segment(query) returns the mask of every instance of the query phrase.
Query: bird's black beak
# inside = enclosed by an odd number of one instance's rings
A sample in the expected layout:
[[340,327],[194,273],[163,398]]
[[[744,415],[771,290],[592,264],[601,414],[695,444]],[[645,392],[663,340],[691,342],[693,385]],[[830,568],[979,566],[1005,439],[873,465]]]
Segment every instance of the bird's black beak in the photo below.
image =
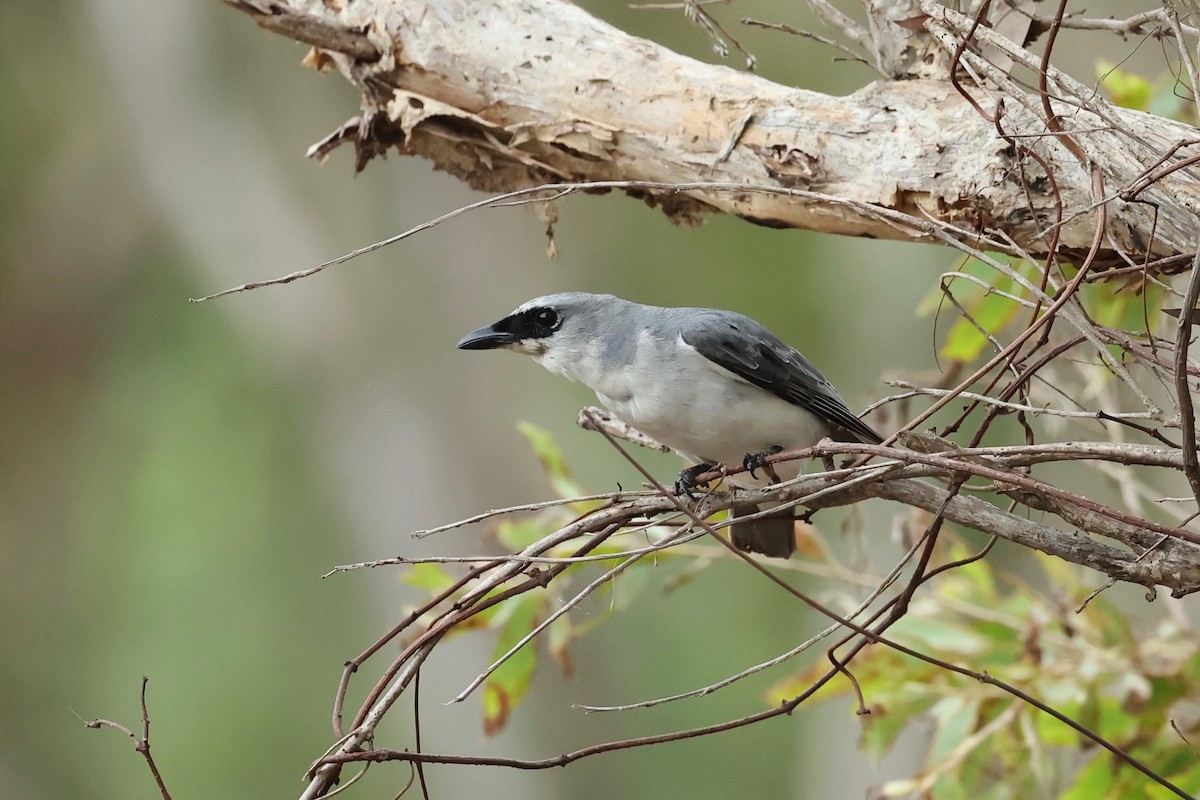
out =
[[472,350],[479,350],[496,349],[520,342],[520,337],[512,332],[498,329],[499,323],[481,328],[466,334],[456,345],[457,349]]

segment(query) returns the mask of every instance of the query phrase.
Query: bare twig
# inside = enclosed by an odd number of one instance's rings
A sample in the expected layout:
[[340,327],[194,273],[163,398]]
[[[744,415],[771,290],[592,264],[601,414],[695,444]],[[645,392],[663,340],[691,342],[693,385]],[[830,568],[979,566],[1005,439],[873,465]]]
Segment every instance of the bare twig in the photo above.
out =
[[[759,185],[709,181],[682,183],[630,180],[542,184],[492,196],[457,208],[396,235],[357,249],[312,267],[274,278],[251,282],[223,290],[191,301],[202,302],[229,295],[271,286],[287,284],[317,274],[326,269],[398,242],[467,213],[484,208],[502,207],[520,202],[551,202],[578,193],[614,189],[661,193],[666,196],[695,192],[768,194],[849,207],[861,213],[945,242],[957,247],[957,239],[948,233],[943,236],[938,235],[939,223],[878,206],[833,195],[771,185]],[[984,246],[1003,251],[1007,248],[1003,243],[986,239],[979,242]]]
[[[670,702],[709,695],[745,678],[789,660],[820,642],[841,628],[840,624],[834,623],[799,645],[776,657],[754,665],[714,683],[692,690],[664,697],[616,706],[574,705],[588,713],[627,710],[652,707]],[[891,572],[881,580],[862,602],[846,617],[852,620],[858,617],[888,589],[900,575],[901,571],[917,550],[919,542],[914,544],[893,568]]]
[[1192,324],[1190,312],[1200,300],[1200,250],[1198,250],[1194,261],[1183,304],[1184,313],[1179,315],[1175,348],[1175,387],[1179,406],[1183,440],[1182,444],[1183,468],[1199,508],[1200,506],[1200,461],[1197,456],[1197,445],[1194,410],[1188,376],[1187,357],[1191,336]]
[[142,755],[164,800],[171,800],[171,796],[151,752],[150,739],[150,722],[146,697],[148,677],[143,676],[141,685],[140,696],[142,727],[142,736],[138,736],[126,726],[106,719],[96,719],[84,722],[85,728],[98,729],[106,727],[114,729],[124,734],[134,742],[136,751]]
[[[548,627],[552,623],[580,603],[595,590],[610,582],[650,551],[633,553],[622,560],[619,564],[604,572],[536,625],[507,651],[499,657],[474,679],[457,695],[449,702],[453,703],[462,702],[495,671]],[[663,543],[664,547],[676,543],[689,531],[685,527]]]
[[633,428],[604,409],[592,406],[582,409],[577,419],[577,424],[585,430],[598,431],[602,428],[618,438],[664,453],[671,452],[671,448],[658,442]]
[[[1163,38],[1176,33],[1172,26],[1164,24],[1167,20],[1167,9],[1152,9],[1123,18],[1095,18],[1071,16],[1063,16],[1059,22],[1059,27],[1089,31],[1098,31],[1114,33],[1124,36],[1128,34],[1152,36],[1156,38]],[[1200,28],[1181,24],[1178,29],[1190,37],[1200,35]],[[1048,28],[1053,21],[1048,18],[1035,15],[1031,19],[1040,26]]]
[[820,21],[830,29],[842,33],[865,50],[870,51],[873,45],[873,41],[870,32],[853,19],[841,11],[826,0],[805,0],[805,2]]
[[411,538],[419,539],[449,530],[474,524],[499,516],[520,512],[537,511],[548,508],[565,506],[580,503],[587,503],[604,500],[617,503],[623,498],[645,496],[651,493],[636,490],[626,492],[604,493],[568,498],[562,498],[488,510],[464,519],[432,528],[412,532]]
[[[960,392],[958,397],[975,401],[1009,411],[1022,411],[1033,414],[1069,418],[1098,420],[1098,411],[1076,411],[1002,401],[989,396],[971,392]],[[942,397],[949,394],[949,390],[917,386],[907,381],[897,380],[888,380],[888,385],[911,390],[907,396],[919,396],[923,395]],[[1133,419],[1156,420],[1158,415],[1147,412],[1104,412],[1104,418],[1129,420]]]
[[740,20],[744,25],[778,31],[808,39],[838,50],[846,54],[852,61],[864,64],[872,69],[880,77],[887,78],[886,74],[874,63],[868,60],[858,53],[837,41],[812,32],[781,23],[774,23],[766,22],[747,17]]

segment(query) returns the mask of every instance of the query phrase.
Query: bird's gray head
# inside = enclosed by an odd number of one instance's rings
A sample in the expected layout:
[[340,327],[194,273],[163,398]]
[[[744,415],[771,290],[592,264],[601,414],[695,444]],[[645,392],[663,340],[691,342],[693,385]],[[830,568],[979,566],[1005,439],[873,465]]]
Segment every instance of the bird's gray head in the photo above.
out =
[[622,321],[637,305],[610,295],[571,292],[542,296],[524,303],[507,316],[491,325],[473,331],[462,338],[457,345],[458,349],[478,350],[503,348],[530,355],[551,371],[591,384],[588,375],[583,373],[598,356],[605,359],[617,355],[611,352],[615,344],[624,339],[630,339],[629,345],[633,346],[632,336],[612,336],[622,330]]
[[536,298],[524,303],[507,316],[491,325],[473,331],[462,338],[457,345],[458,349],[478,350],[502,348],[537,356],[553,350],[571,347],[581,347],[598,337],[607,307],[622,302],[613,296],[582,293],[559,293]]

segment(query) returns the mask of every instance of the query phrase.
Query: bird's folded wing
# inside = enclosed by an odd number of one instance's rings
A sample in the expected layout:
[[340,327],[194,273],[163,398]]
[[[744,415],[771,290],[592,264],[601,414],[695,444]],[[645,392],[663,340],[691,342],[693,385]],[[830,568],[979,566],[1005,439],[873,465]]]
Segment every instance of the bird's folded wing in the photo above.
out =
[[736,313],[714,311],[688,324],[680,333],[684,342],[715,364],[838,427],[845,429],[865,442],[879,443],[883,438],[851,412],[834,387],[801,353],[780,340],[757,322]]

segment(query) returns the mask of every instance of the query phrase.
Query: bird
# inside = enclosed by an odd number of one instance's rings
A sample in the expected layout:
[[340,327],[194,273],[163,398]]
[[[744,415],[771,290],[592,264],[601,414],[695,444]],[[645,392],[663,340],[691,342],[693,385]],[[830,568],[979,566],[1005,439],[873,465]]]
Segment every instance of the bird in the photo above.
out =
[[[783,462],[758,472],[769,454],[808,447],[826,437],[879,444],[883,438],[849,409],[837,390],[799,351],[782,341],[761,324],[740,313],[718,309],[645,305],[606,294],[566,292],[533,298],[496,322],[468,333],[456,344],[462,350],[505,349],[528,355],[548,371],[588,386],[615,417],[672,449],[693,464],[681,472],[675,484],[677,493],[691,493],[697,477],[719,465],[744,465],[748,471],[728,477],[735,486],[752,489],[798,476],[804,469],[800,461]],[[790,558],[796,550],[793,516],[790,508],[785,515],[766,516],[733,525],[731,541],[740,550],[777,558]]]

